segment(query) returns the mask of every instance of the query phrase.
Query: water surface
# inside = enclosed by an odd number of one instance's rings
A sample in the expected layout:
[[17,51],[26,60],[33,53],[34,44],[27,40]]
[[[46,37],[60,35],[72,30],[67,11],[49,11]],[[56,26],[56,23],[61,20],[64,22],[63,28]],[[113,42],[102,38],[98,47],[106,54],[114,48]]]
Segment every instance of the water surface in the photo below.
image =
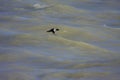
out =
[[[0,80],[119,80],[120,76],[120,34],[120,9],[119,0],[1,0],[0,3]],[[57,28],[61,29],[55,35],[45,32],[52,28]]]

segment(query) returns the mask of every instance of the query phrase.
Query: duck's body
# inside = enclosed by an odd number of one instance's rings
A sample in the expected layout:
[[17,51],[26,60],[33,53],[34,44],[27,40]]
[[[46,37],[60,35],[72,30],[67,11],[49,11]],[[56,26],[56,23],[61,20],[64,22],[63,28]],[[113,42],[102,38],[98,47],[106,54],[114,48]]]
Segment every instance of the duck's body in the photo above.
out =
[[47,31],[48,32],[52,32],[54,35],[56,31],[59,31],[59,29],[58,29],[53,28]]

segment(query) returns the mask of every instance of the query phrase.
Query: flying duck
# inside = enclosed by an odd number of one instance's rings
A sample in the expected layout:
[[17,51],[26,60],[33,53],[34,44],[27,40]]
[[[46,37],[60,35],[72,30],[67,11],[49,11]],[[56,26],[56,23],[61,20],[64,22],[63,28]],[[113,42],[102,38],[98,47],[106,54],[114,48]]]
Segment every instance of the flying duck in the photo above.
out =
[[54,35],[56,31],[59,31],[58,27],[57,29],[53,28],[47,31],[48,32],[52,32]]

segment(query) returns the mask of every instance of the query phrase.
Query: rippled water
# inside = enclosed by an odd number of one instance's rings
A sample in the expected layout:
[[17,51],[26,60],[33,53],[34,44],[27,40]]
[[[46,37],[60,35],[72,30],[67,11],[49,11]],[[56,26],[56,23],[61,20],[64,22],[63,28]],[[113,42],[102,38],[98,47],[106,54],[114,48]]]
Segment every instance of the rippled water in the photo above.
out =
[[[120,76],[120,34],[120,9],[119,0],[0,0],[0,80],[119,80]],[[55,35],[45,32],[52,28],[57,28],[61,29]]]

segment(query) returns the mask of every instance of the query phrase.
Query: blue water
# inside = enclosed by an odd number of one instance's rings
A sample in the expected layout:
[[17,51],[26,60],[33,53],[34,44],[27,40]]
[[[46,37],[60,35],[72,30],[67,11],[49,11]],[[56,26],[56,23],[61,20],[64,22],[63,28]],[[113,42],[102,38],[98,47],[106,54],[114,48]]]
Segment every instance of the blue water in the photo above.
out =
[[[120,9],[119,0],[0,0],[0,80],[119,80],[120,76],[120,45]],[[55,35],[51,33],[47,33],[46,31],[52,28],[59,28],[60,30]]]

